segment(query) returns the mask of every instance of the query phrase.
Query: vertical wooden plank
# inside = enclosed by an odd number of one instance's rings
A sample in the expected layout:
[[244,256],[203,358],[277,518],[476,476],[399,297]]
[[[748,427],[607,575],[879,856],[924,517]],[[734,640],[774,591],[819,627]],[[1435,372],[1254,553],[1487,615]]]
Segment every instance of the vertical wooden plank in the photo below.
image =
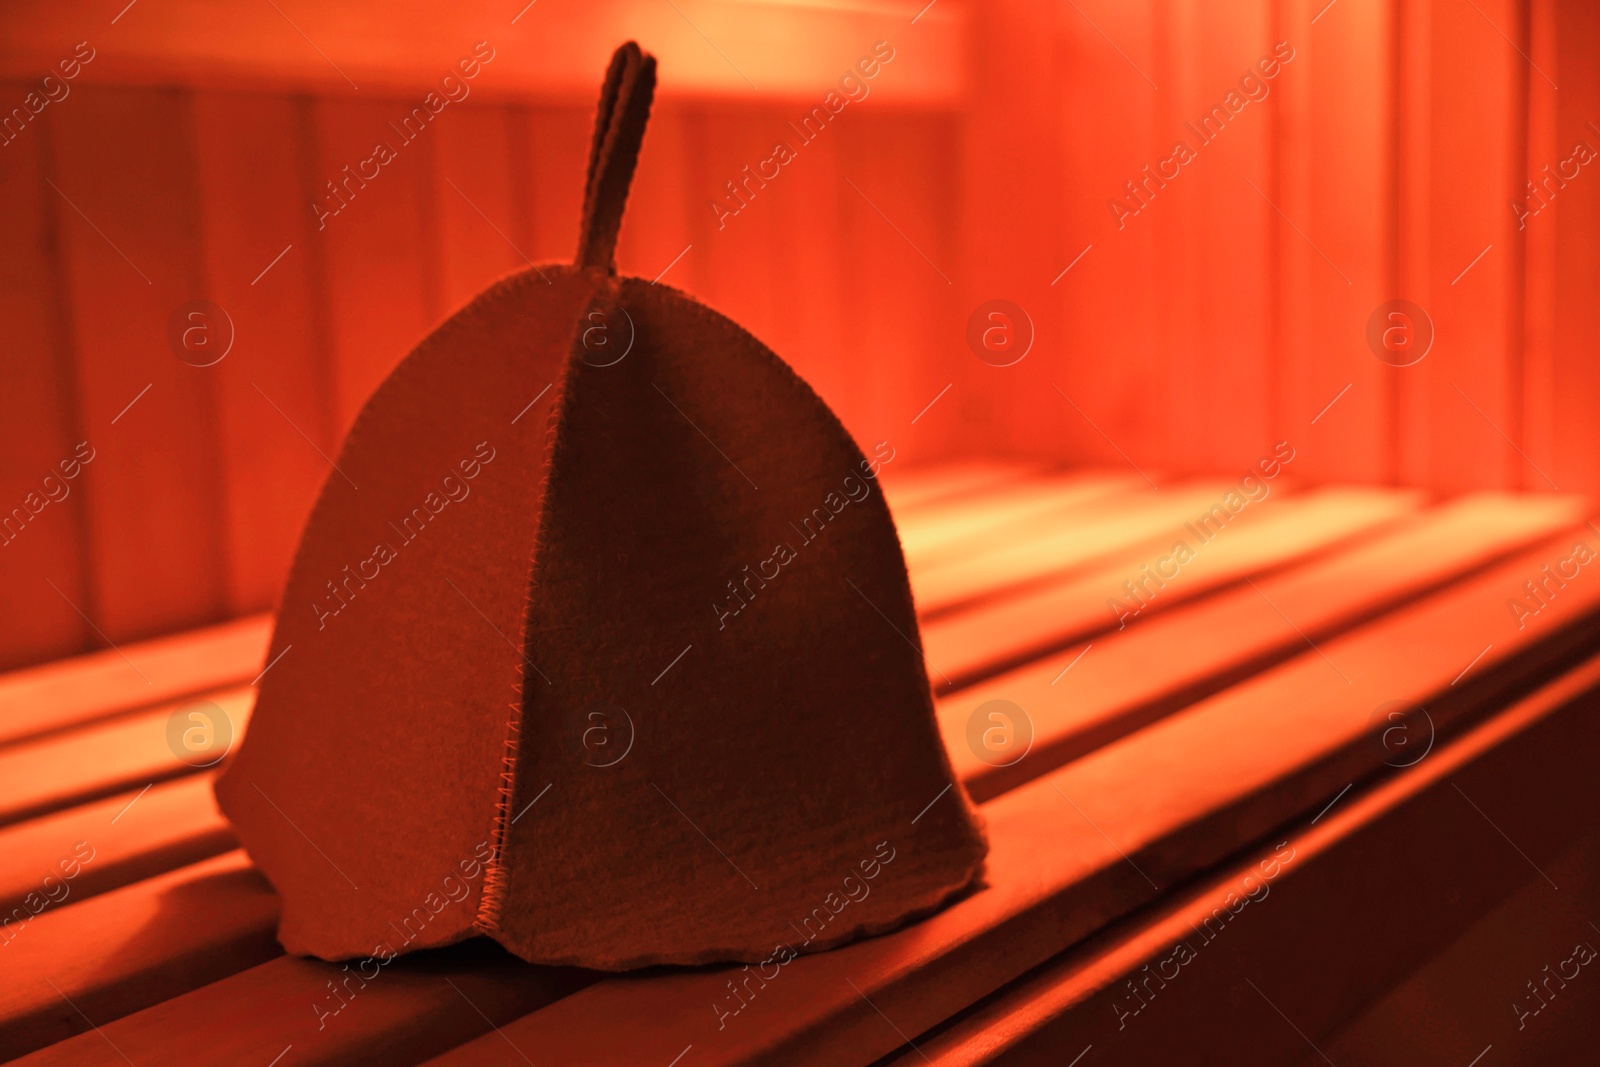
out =
[[[331,212],[314,232],[326,265],[325,282],[329,305],[334,414],[338,436],[341,440],[373,389],[440,318],[443,302],[437,258],[429,259],[437,238],[429,225],[434,203],[433,155],[439,132],[431,123],[403,126],[417,101],[404,98],[355,103],[340,99],[318,99],[314,110],[317,138],[315,190],[323,209]],[[363,180],[358,170],[381,144],[394,154],[372,180]],[[441,114],[436,121],[443,123],[460,116]],[[287,411],[289,418],[298,422],[305,414]]]
[[[1505,392],[1504,410],[1508,425],[1503,432],[1502,461],[1510,468],[1509,481],[1513,487],[1545,489],[1540,480],[1549,478],[1534,468],[1526,452],[1527,327],[1529,233],[1526,227],[1514,228],[1507,223],[1502,228],[1508,243],[1508,266],[1503,283],[1505,314],[1502,328],[1504,349],[1502,375]],[[1533,49],[1531,8],[1533,0],[1509,0],[1504,9],[1511,24],[1510,42],[1522,61],[1511,64],[1507,145],[1502,194],[1508,205],[1530,162],[1530,120],[1532,67],[1528,52]],[[1548,82],[1550,92],[1555,92],[1554,82]],[[1552,481],[1547,483],[1550,489],[1557,488]]]
[[711,105],[705,101],[695,100],[683,104],[681,135],[684,146],[684,188],[689,199],[686,241],[698,247],[672,268],[667,278],[672,284],[703,299],[711,276],[709,249],[713,240],[724,232],[730,220],[716,208],[718,194],[726,195],[721,184],[727,177],[718,177],[720,163],[706,159],[706,151],[710,136],[709,128],[714,122]]
[[[908,462],[957,454],[975,442],[945,443],[957,423],[936,407],[929,411],[927,428],[909,423],[954,377],[949,365],[978,362],[963,342],[967,308],[956,297],[961,290],[958,218],[960,183],[942,161],[954,154],[955,136],[950,124],[932,111],[907,109],[863,111],[840,130],[840,176],[860,187],[860,193],[846,184],[837,201],[849,221],[845,304],[857,324],[844,328],[845,343],[824,353],[844,381],[835,399],[848,427],[859,435],[902,443]],[[1037,359],[1008,368],[976,367],[991,373],[998,411],[1008,411],[1018,400],[1015,384],[1039,375],[1047,364]],[[995,441],[984,451],[1016,449],[1015,443]]]
[[[1038,282],[1063,307],[1058,357],[1050,360],[1045,400],[1055,399],[1054,438],[1058,450],[1078,461],[1123,468],[1128,464],[1172,466],[1166,397],[1179,356],[1168,342],[1177,267],[1162,251],[1170,248],[1175,218],[1171,211],[1114,212],[1112,203],[1129,203],[1125,186],[1157,152],[1162,159],[1171,151],[1172,131],[1182,123],[1171,93],[1155,88],[1170,83],[1174,42],[1168,30],[1167,5],[1155,2],[1058,10],[1052,81],[1058,85],[1056,126],[1061,140],[1059,187],[1052,194],[1062,206],[1062,233]],[[1005,63],[1004,41],[992,43],[990,64]],[[1007,107],[1002,95],[989,105],[997,110]],[[983,191],[973,188],[968,197],[981,199]]]
[[[787,191],[774,182],[765,189],[743,193],[748,202],[720,228],[708,205],[701,224],[711,223],[705,238],[689,255],[695,260],[698,297],[736,321],[768,345],[782,351],[776,258],[773,252],[780,239],[780,203],[787,201]],[[769,109],[720,102],[695,134],[703,161],[695,179],[734,205],[724,183],[741,179],[742,167],[756,165],[777,121]],[[804,166],[809,155],[822,149],[814,146],[799,149],[800,157],[789,166]],[[838,133],[830,128],[820,136],[831,141]],[[807,374],[801,360],[800,373]]]
[[[1102,158],[1105,152],[1071,155],[1085,127],[1094,129],[1102,113],[1089,108],[1082,114],[1056,90],[1063,73],[1089,68],[1104,75],[1117,103],[1149,91],[1080,14],[1067,7],[1010,1],[971,8],[966,33],[969,66],[960,132],[962,166],[956,178],[959,246],[939,266],[956,283],[935,296],[942,381],[927,381],[919,398],[925,405],[946,381],[952,388],[910,433],[912,459],[977,452],[1036,456],[1071,449],[1098,453],[1106,444],[1050,384],[1057,380],[1068,395],[1079,395],[1083,329],[1062,291],[1048,284],[1066,264],[1066,248],[1088,242],[1082,211],[1090,203],[1095,242],[1102,245],[1103,193],[1077,172],[1080,161]],[[982,304],[1000,299],[1023,309],[1033,329],[1034,346],[1021,361],[1003,367],[984,362],[969,348],[966,325]],[[1115,405],[1094,388],[1091,417],[1104,420]],[[1024,324],[1012,323],[1014,337]]]
[[234,328],[233,350],[210,370],[217,394],[223,486],[222,517],[226,538],[228,611],[234,615],[274,606],[315,495],[330,470],[319,451],[330,456],[334,450],[323,351],[314,333],[313,224],[301,181],[303,141],[300,110],[287,96],[259,93],[201,92],[194,103],[203,240],[209,298],[227,310]]
[[[916,309],[918,331],[908,338],[902,387],[890,393],[879,414],[879,421],[893,424],[872,437],[892,437],[892,430],[908,435],[908,447],[918,448],[918,423],[898,429],[909,418],[917,418],[953,378],[945,370],[952,361],[966,364],[973,354],[965,346],[966,314],[949,296],[954,289],[940,286],[926,277]],[[919,179],[919,195],[935,225],[933,236],[934,252],[943,270],[960,285],[961,235],[960,221],[965,194],[961,174],[946,162],[959,154],[962,130],[956,115],[930,108],[921,116],[917,154],[908,164]],[[941,459],[994,451],[978,440],[939,448],[935,454]],[[1043,299],[1043,327],[1053,339],[1061,337],[1060,304]],[[953,420],[931,423],[921,433],[935,442],[948,439],[957,423]],[[1049,359],[1034,359],[1028,365],[1033,388],[1043,395],[1039,380],[1049,374]],[[899,367],[887,366],[879,373],[893,383],[898,382]],[[1044,356],[1050,349],[1041,346],[1029,356]],[[1042,425],[1055,425],[1055,409]],[[1043,290],[1046,282],[1042,273],[1035,284]],[[1057,248],[1065,247],[1059,237],[1051,243]],[[1040,346],[1037,327],[1035,345]]]
[[531,128],[529,137],[533,246],[529,253],[536,262],[571,262],[575,253],[593,119],[593,103],[536,101],[530,109]]
[[[0,360],[0,671],[87,649],[93,633],[69,603],[38,581],[38,575],[48,575],[68,597],[87,610],[94,610],[85,539],[82,482],[64,477],[63,460],[74,470],[74,448],[78,443],[77,394],[71,355],[71,328],[60,287],[57,195],[43,179],[41,157],[49,148],[47,115],[0,148],[0,204],[4,204],[4,225],[0,225],[0,322],[6,323],[6,357]],[[30,86],[0,82],[5,98],[21,100]]]
[[[1383,151],[1385,185],[1381,195],[1385,234],[1382,299],[1386,301],[1408,299],[1428,312],[1430,328],[1435,325],[1431,315],[1430,255],[1432,142],[1430,117],[1433,100],[1431,2],[1408,3],[1392,0],[1387,6],[1388,41],[1385,88],[1389,97]],[[1415,379],[1424,371],[1403,368],[1383,370],[1381,377],[1384,406],[1380,412],[1385,481],[1426,484],[1427,422],[1416,398],[1426,398],[1426,388]]]
[[[81,88],[54,118],[55,184],[70,210],[61,213],[62,246],[76,338],[75,352],[82,404],[80,432],[97,453],[82,475],[95,568],[95,624],[112,641],[129,640],[219,619],[227,609],[213,369],[182,363],[168,345],[168,319],[178,306],[203,295],[204,277],[197,221],[191,97],[175,90]],[[40,581],[39,595],[55,595]]]
[[1389,190],[1388,135],[1391,121],[1390,0],[1342,0],[1336,6],[1311,11],[1296,3],[1284,33],[1296,56],[1275,79],[1295,117],[1286,132],[1293,156],[1285,171],[1285,212],[1307,220],[1307,232],[1316,232],[1316,246],[1289,233],[1281,246],[1288,285],[1286,324],[1291,340],[1286,381],[1287,436],[1297,444],[1297,474],[1312,479],[1376,481],[1385,477],[1391,445],[1386,435],[1390,368],[1378,361],[1365,342],[1366,321],[1374,308],[1394,295],[1389,272],[1386,197]]
[[[1189,373],[1180,390],[1167,393],[1169,415],[1182,437],[1172,442],[1174,456],[1186,452],[1204,470],[1231,470],[1250,465],[1266,448],[1270,411],[1265,331],[1269,315],[1270,240],[1283,228],[1297,224],[1282,217],[1272,203],[1270,153],[1272,126],[1270,97],[1252,103],[1241,84],[1257,59],[1270,52],[1262,4],[1216,6],[1193,3],[1176,4],[1175,39],[1186,43],[1171,87],[1186,122],[1172,132],[1193,144],[1199,157],[1180,170],[1179,177],[1155,195],[1147,211],[1174,210],[1181,219],[1180,257],[1185,305],[1171,350],[1188,353]],[[1220,107],[1226,122],[1216,134],[1201,119]],[[1201,145],[1190,124],[1210,138]],[[1321,236],[1298,224],[1313,243]]]
[[[1318,340],[1309,327],[1314,305],[1311,267],[1315,251],[1295,234],[1279,231],[1274,244],[1277,357],[1276,379],[1278,416],[1272,435],[1275,441],[1293,436],[1305,443],[1306,458],[1322,452],[1326,464],[1330,455],[1310,420],[1318,415],[1320,408],[1344,386],[1343,380],[1330,388],[1322,383],[1338,369],[1327,368],[1313,380],[1313,372],[1320,369],[1312,352]],[[1312,221],[1315,208],[1311,194],[1311,134],[1314,112],[1313,71],[1324,59],[1322,49],[1311,41],[1309,19],[1317,13],[1292,0],[1276,0],[1274,42],[1284,40],[1297,50],[1290,70],[1271,80],[1275,99],[1274,124],[1275,184],[1280,207],[1291,217]]]
[[[1528,469],[1532,488],[1547,488],[1537,470],[1557,480],[1557,435],[1553,420],[1557,386],[1553,332],[1556,315],[1557,226],[1537,226],[1519,231],[1525,245],[1522,377],[1518,418],[1522,429],[1519,443],[1536,469]],[[1553,169],[1571,156],[1572,142],[1562,143],[1561,112],[1558,90],[1539,76],[1528,77],[1527,148],[1522,168],[1531,175],[1548,163]],[[1530,37],[1528,48],[1530,63],[1559,79],[1557,5],[1550,0],[1534,0],[1529,7]],[[1573,182],[1560,193],[1576,192]],[[1517,201],[1511,200],[1506,207],[1512,209]],[[1575,177],[1583,177],[1581,164]]]
[[[1521,237],[1506,206],[1512,197],[1513,161],[1519,170],[1525,151],[1520,132],[1525,121],[1524,62],[1514,41],[1524,31],[1515,0],[1498,0],[1465,12],[1441,6],[1433,8],[1425,40],[1408,25],[1402,27],[1402,64],[1426,62],[1431,99],[1425,139],[1403,127],[1403,140],[1414,148],[1425,143],[1430,161],[1450,160],[1450,166],[1432,165],[1425,181],[1427,238],[1423,247],[1406,232],[1420,221],[1420,210],[1411,208],[1407,191],[1419,188],[1411,165],[1401,167],[1400,273],[1414,299],[1429,311],[1435,330],[1434,348],[1421,363],[1400,370],[1399,472],[1401,480],[1447,490],[1520,485],[1523,462],[1515,450],[1520,419],[1513,409],[1513,378],[1521,372],[1512,340],[1521,328],[1521,315],[1512,309],[1521,287]],[[1487,245],[1491,250],[1463,276],[1462,272]]]
[[[1600,336],[1600,302],[1594,298],[1600,282],[1600,159],[1595,157],[1546,210],[1555,212],[1547,229],[1554,239],[1554,265],[1548,291],[1553,310],[1549,410],[1553,455],[1540,464],[1560,485],[1583,492],[1600,492],[1600,360],[1597,356],[1597,340]],[[1600,153],[1600,9],[1579,0],[1562,0],[1555,4],[1557,72],[1551,72],[1559,85],[1556,144],[1564,161],[1581,141],[1592,151]]]
[[[786,286],[803,312],[787,316],[784,358],[807,361],[806,380],[840,415],[849,432],[869,450],[876,441],[898,435],[916,411],[902,412],[893,429],[875,422],[866,415],[859,403],[863,383],[857,374],[868,361],[860,334],[845,322],[848,293],[858,284],[863,268],[856,259],[845,228],[846,199],[858,198],[844,178],[852,172],[853,156],[842,142],[822,147],[781,171],[782,189],[773,206],[779,211]],[[942,362],[942,352],[924,350],[913,357],[922,364]],[[878,101],[869,95],[860,114],[849,117],[867,124],[873,119],[869,108]],[[787,126],[780,122],[769,139],[787,141]]]
[[527,265],[531,251],[518,244],[511,231],[521,228],[518,223],[516,173],[513,167],[509,109],[498,105],[453,105],[437,126],[437,183],[433,195],[438,206],[442,260],[440,265],[445,313],[454,312],[499,277]]
[[506,106],[503,117],[507,127],[507,163],[513,195],[509,228],[506,232],[512,243],[529,259],[533,259],[537,251],[534,244],[534,223],[535,213],[532,150],[531,146],[532,124],[532,108],[526,100]]

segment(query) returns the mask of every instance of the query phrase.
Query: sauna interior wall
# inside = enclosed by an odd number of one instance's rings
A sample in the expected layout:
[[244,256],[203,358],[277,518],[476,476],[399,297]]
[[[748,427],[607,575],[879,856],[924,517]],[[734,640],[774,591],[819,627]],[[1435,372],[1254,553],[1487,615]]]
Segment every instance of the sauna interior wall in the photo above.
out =
[[[0,669],[271,608],[314,493],[365,396],[414,343],[490,281],[531,261],[571,257],[594,88],[611,46],[631,33],[662,56],[662,85],[619,248],[620,269],[683,288],[740,322],[792,363],[864,442],[891,441],[904,467],[977,454],[1143,469],[1159,482],[1193,473],[1236,474],[1286,440],[1299,479],[1411,484],[1448,492],[1484,487],[1600,491],[1595,325],[1600,168],[1573,162],[1578,144],[1600,149],[1600,13],[1577,0],[1236,0],[1103,0],[917,4],[684,3],[682,13],[619,0],[586,9],[476,5],[198,6],[75,2],[12,4],[0,18],[0,102],[9,113],[83,40],[95,51],[69,88],[0,145],[0,510],[12,514],[66,460],[94,457],[0,547]],[[496,50],[471,87],[330,218],[311,205],[481,39]],[[1422,362],[1400,369],[1377,360],[1364,337],[1372,310],[1398,296],[1426,309],[1436,338]],[[1022,305],[1035,326],[1032,350],[1008,368],[982,363],[966,345],[967,316],[991,298]],[[197,298],[227,309],[236,341],[220,364],[199,369],[174,358],[168,331],[174,308]],[[793,127],[881,40],[895,55],[812,142]],[[726,188],[782,140],[796,157],[741,203]],[[1216,105],[1229,119],[1210,140],[1194,132]],[[1194,151],[1173,177],[1168,163],[1180,139]]]

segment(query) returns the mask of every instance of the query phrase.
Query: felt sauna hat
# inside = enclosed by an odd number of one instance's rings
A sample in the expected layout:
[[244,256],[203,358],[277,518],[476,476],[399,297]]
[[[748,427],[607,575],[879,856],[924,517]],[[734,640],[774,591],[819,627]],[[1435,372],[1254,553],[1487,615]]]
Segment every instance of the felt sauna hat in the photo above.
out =
[[375,391],[350,430],[303,533],[279,612],[251,724],[215,790],[245,847],[281,896],[280,941],[289,952],[333,959],[396,954],[486,934],[526,961],[607,969],[770,959],[778,947],[814,951],[888,929],[936,908],[979,878],[987,845],[936,728],[903,556],[870,459],[790,368],[736,324],[671,288],[616,275],[612,253],[654,90],[655,61],[630,42],[614,55],[600,98],[576,263],[537,267],[495,283],[421,342]]

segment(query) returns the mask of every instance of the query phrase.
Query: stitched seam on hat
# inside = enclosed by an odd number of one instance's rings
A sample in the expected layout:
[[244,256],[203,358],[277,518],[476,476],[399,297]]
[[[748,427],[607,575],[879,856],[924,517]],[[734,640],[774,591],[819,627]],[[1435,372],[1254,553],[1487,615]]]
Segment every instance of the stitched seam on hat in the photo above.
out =
[[513,690],[516,699],[511,703],[498,787],[492,836],[493,850],[487,868],[473,928],[480,933],[493,935],[500,929],[509,882],[506,852],[513,817],[511,813],[516,788],[522,726],[526,716],[528,634],[535,593],[534,583],[548,525],[550,476],[565,415],[568,380],[576,353],[576,347],[590,307],[601,289],[615,284],[612,279],[603,279],[575,318],[566,346],[567,357],[553,390],[551,413],[546,428],[545,469],[541,472],[540,507],[530,548],[522,616],[522,655],[519,659]]

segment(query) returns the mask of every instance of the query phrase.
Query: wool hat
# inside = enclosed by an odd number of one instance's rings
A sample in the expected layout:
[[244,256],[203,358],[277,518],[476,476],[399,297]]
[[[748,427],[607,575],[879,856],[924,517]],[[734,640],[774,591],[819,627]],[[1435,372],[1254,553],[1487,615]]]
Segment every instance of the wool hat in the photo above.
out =
[[601,93],[576,262],[534,267],[492,285],[423,340],[375,391],[350,430],[303,533],[280,607],[252,721],[215,790],[243,845],[282,898],[279,938],[289,952],[333,959],[392,956],[485,934],[528,961],[615,970],[647,965],[769,960],[887,930],[938,907],[980,879],[986,843],[975,812],[952,770],[936,726],[903,555],[876,477],[893,442],[863,451],[793,370],[736,324],[667,285],[616,275],[613,251],[655,87],[655,61],[630,42],[615,53]]

